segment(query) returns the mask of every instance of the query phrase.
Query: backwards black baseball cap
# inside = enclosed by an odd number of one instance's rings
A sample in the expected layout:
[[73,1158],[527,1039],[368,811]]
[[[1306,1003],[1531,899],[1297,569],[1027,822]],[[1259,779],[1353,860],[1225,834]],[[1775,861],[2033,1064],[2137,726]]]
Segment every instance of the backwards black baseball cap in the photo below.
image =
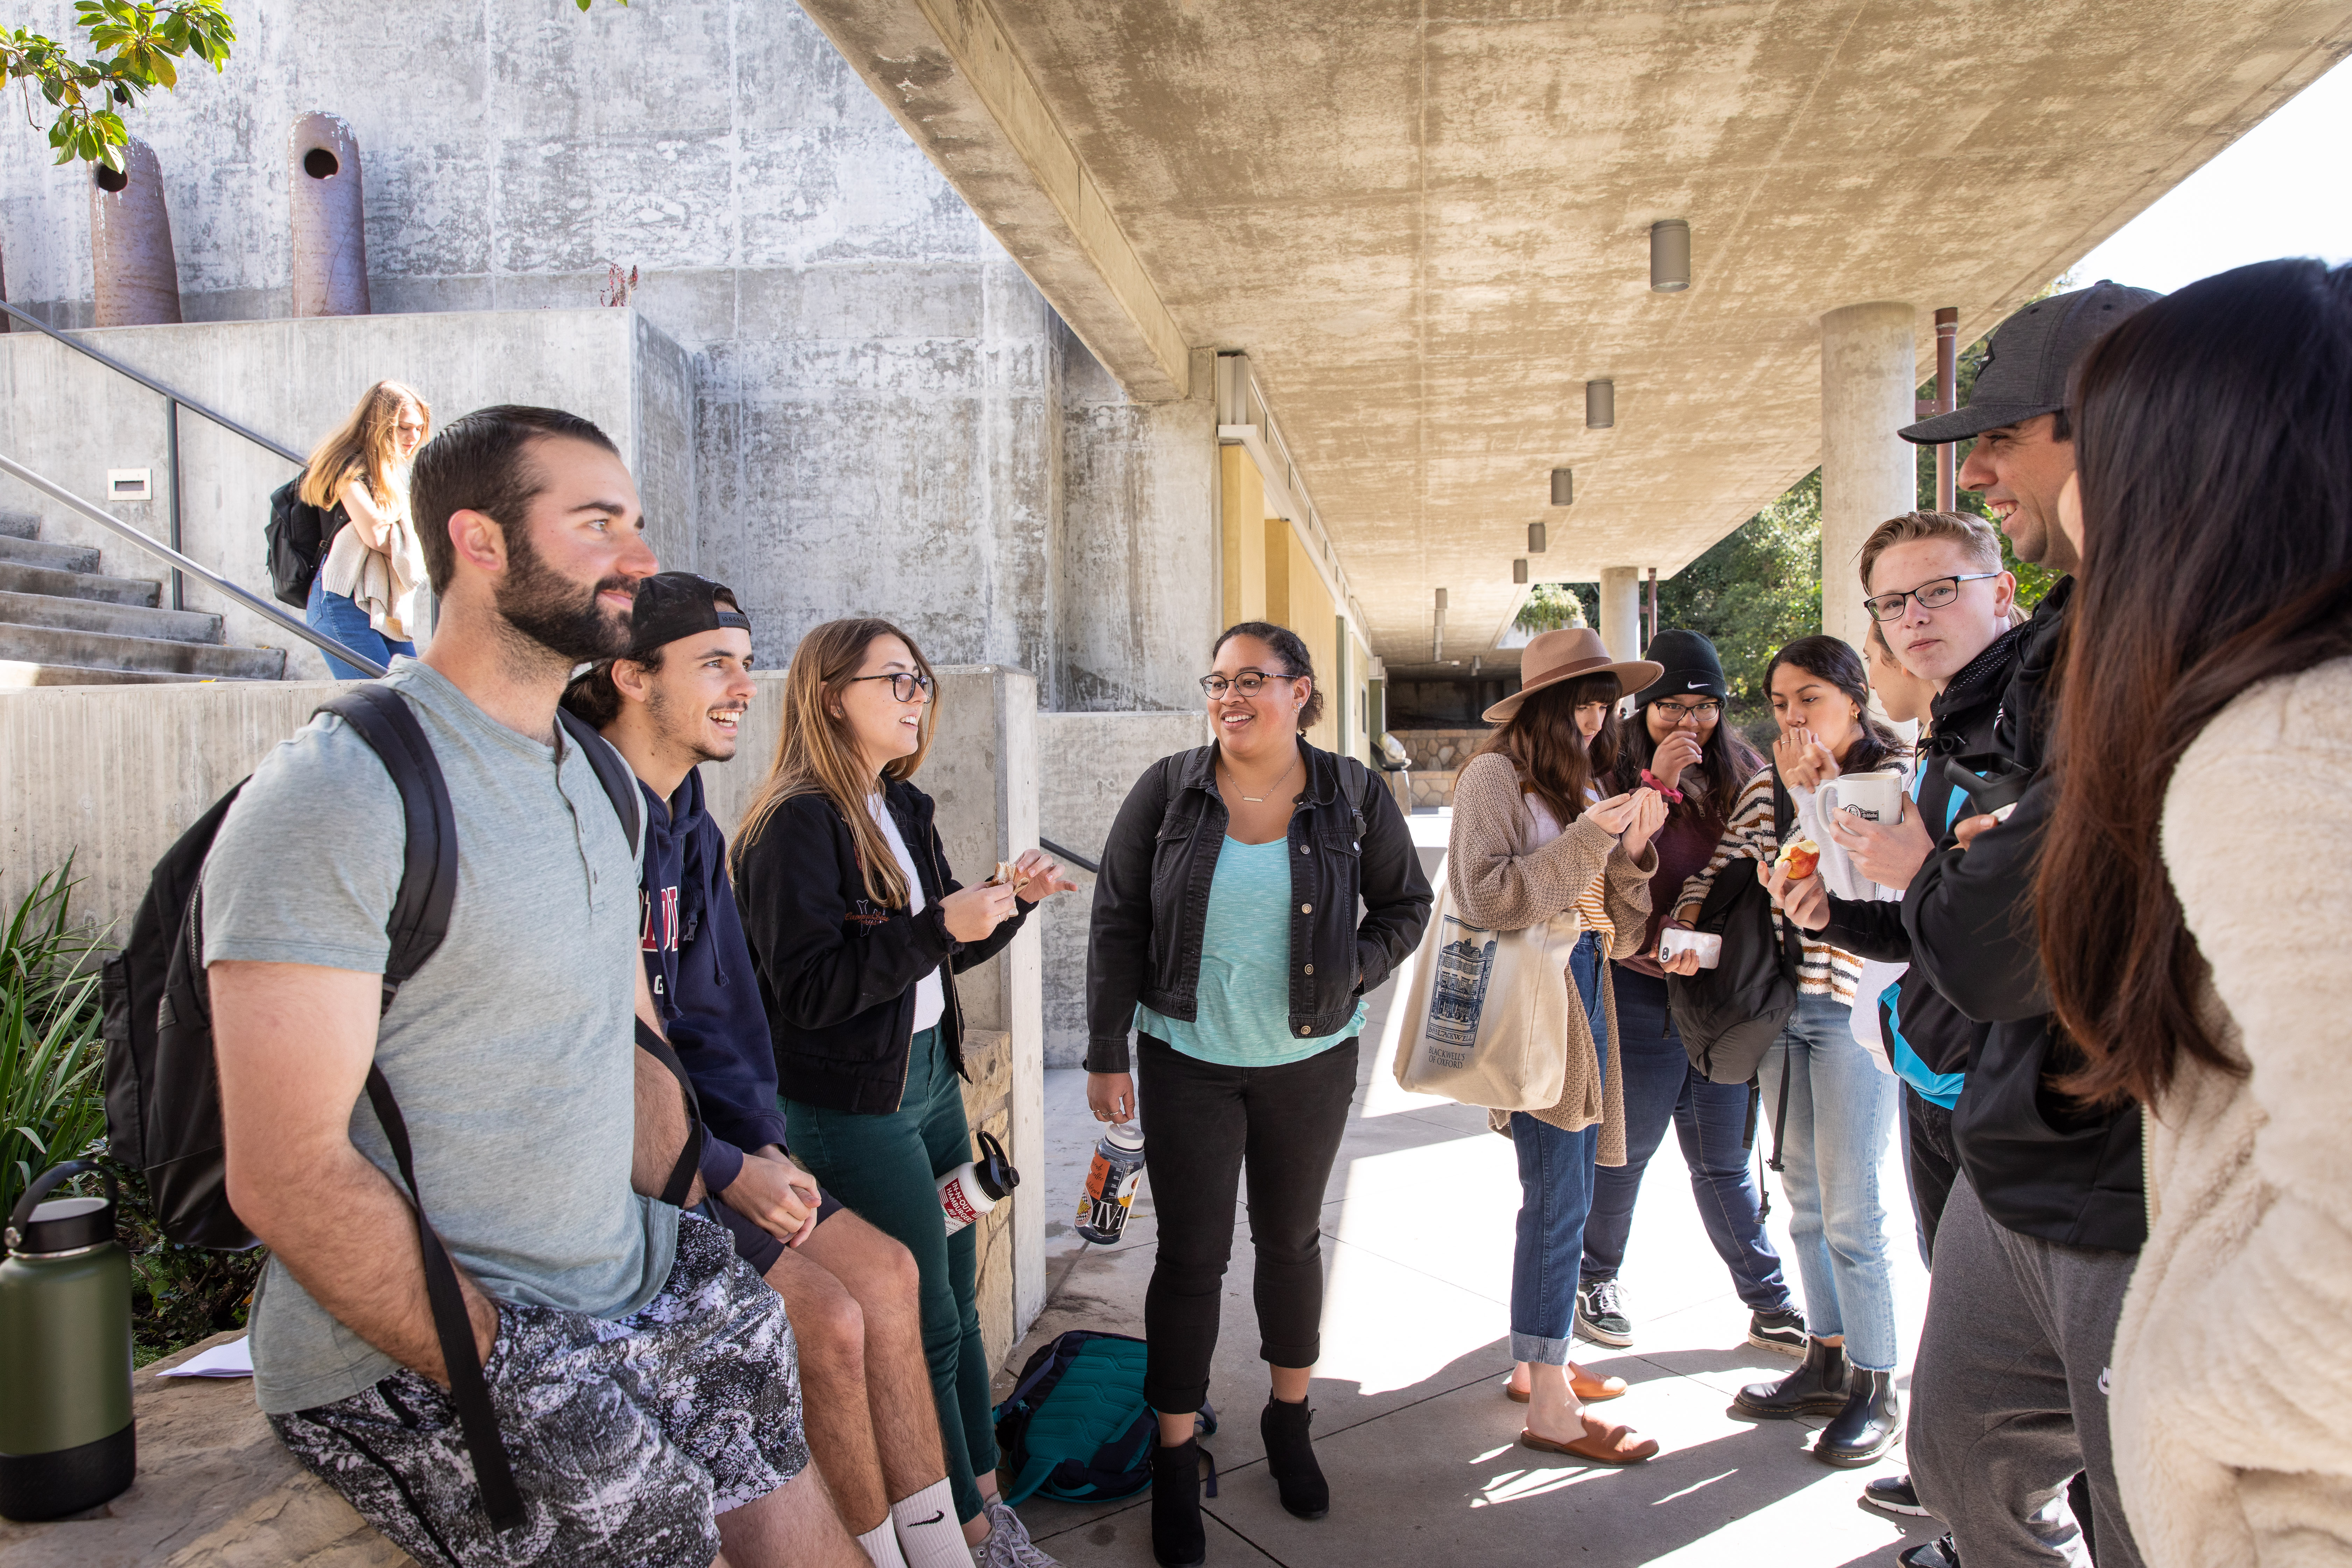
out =
[[635,592],[628,657],[635,661],[678,639],[730,626],[751,632],[751,625],[729,587],[692,573],[668,572],[641,579]]
[[2063,408],[2071,367],[2084,350],[2126,317],[2162,297],[2154,290],[2123,286],[2104,279],[2090,287],[2033,302],[2005,320],[1991,332],[1987,357],[1974,380],[1968,405],[1901,428],[1897,435],[1914,444],[1937,445],[1970,438],[1987,431]]

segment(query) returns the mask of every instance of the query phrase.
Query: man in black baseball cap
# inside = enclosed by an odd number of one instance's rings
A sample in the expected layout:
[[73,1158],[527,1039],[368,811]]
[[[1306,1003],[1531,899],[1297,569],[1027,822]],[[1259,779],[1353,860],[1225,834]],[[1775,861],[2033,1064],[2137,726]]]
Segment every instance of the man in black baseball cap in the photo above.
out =
[[969,1560],[948,1494],[945,1462],[921,1339],[914,1264],[903,1246],[846,1210],[787,1155],[771,1036],[728,869],[725,835],[708,811],[699,764],[733,759],[755,686],[751,624],[727,586],[688,572],[648,575],[636,585],[626,654],[593,665],[572,682],[563,702],[620,752],[638,778],[646,812],[640,874],[642,962],[666,1031],[694,1086],[706,1129],[701,1171],[709,1197],[701,1212],[730,1232],[738,1256],[782,1296],[798,1341],[808,1444],[844,1524],[874,1564]]
[[[1914,1371],[1912,1425],[1906,1442],[1916,1500],[1952,1532],[1902,1554],[1909,1566],[2078,1562],[2090,1545],[2102,1568],[2137,1568],[2141,1561],[2116,1488],[2105,1369],[2116,1323],[2145,1235],[2140,1109],[2080,1108],[2046,1087],[2082,1060],[2048,1018],[2034,941],[2032,886],[2053,777],[2044,766],[2052,673],[2074,582],[2064,575],[2014,633],[2015,661],[1992,722],[1991,751],[1926,764],[1961,768],[2016,800],[2005,822],[1971,815],[1946,833],[1906,888],[1901,909],[1912,963],[1962,1016],[1987,1024],[1969,1051],[1964,1088],[1951,1112],[1951,1140],[1960,1171],[1937,1228],[1928,1307]],[[2071,368],[2108,330],[2159,296],[2105,281],[2028,305],[1996,327],[1967,407],[1902,428],[1901,437],[1921,445],[1976,437],[1958,483],[1979,493],[2022,560],[2071,574],[2082,563],[2058,524],[2059,499],[2076,470],[2067,402]]]
[[1901,428],[1900,437],[1917,445],[1939,445],[1975,437],[1976,444],[1957,476],[1958,488],[1978,492],[2008,537],[2018,558],[2063,574],[2076,569],[2074,552],[2057,525],[2056,497],[2074,468],[2072,432],[2065,410],[2069,372],[2083,352],[2121,320],[2160,297],[2156,292],[2102,280],[2090,287],[2033,302],[2002,321],[1990,335],[1987,358],[1976,377],[1967,406]]

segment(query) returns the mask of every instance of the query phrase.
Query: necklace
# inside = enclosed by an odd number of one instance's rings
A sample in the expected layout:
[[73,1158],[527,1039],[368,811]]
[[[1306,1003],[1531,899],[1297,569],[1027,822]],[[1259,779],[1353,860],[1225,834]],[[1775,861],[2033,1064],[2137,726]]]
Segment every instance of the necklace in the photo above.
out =
[[[1299,758],[1296,751],[1289,764],[1275,781],[1273,785],[1265,786],[1267,794],[1255,796],[1241,794],[1239,798],[1247,803],[1261,804],[1269,798],[1274,790],[1288,778],[1292,771],[1297,768]],[[1225,773],[1232,779],[1236,793],[1240,792],[1241,787],[1238,774],[1228,763],[1224,767]]]

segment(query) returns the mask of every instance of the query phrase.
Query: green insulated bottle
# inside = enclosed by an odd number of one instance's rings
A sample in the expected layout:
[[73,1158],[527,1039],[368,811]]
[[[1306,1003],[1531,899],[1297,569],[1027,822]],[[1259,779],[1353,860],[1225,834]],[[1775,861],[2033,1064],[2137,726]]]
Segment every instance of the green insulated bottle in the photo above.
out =
[[0,1264],[0,1517],[28,1522],[61,1518],[96,1507],[128,1489],[136,1470],[131,1411],[131,1272],[129,1259],[115,1240],[116,1182],[106,1172],[107,1198],[40,1199],[67,1177],[100,1167],[79,1160],[57,1165],[36,1178],[15,1207],[5,1233],[7,1257]]

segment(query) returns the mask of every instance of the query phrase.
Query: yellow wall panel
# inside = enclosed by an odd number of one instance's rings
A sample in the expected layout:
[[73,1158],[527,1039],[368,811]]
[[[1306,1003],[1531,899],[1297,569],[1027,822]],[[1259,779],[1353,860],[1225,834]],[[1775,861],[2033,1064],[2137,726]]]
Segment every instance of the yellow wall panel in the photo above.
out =
[[1267,618],[1266,606],[1265,496],[1261,475],[1244,448],[1236,443],[1221,447],[1221,462],[1223,576],[1223,626],[1247,620]]

